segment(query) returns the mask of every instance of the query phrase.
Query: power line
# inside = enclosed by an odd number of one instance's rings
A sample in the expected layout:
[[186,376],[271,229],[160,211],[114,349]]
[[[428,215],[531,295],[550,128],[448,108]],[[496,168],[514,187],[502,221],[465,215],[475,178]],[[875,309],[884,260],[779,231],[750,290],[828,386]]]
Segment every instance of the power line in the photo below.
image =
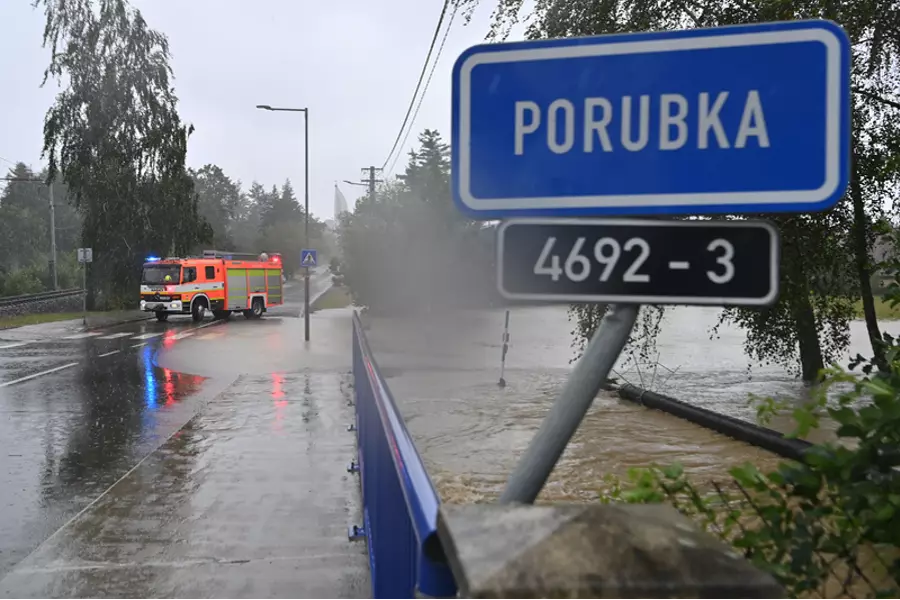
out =
[[416,86],[403,122],[390,152],[383,164],[382,170],[390,160],[399,143],[412,111],[420,88],[422,83],[444,19],[450,0],[445,0],[442,9],[431,43]]
[[395,156],[390,168],[386,172],[389,176],[392,172],[400,156],[400,150],[404,147],[415,122],[420,109],[441,56],[456,14],[458,7],[458,3],[454,3],[454,7],[446,28],[439,48],[428,77],[415,109],[411,120],[402,141],[399,146],[397,154]]

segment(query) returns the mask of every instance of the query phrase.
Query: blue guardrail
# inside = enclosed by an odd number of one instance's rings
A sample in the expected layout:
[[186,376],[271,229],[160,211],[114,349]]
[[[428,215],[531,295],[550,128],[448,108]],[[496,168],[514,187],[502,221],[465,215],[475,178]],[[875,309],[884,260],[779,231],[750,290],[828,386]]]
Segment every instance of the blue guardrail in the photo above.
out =
[[358,313],[353,314],[353,368],[359,467],[371,577],[374,598],[415,598],[417,593],[433,597],[455,597],[456,586],[443,554],[436,530],[438,510],[440,501],[390,392],[372,355]]

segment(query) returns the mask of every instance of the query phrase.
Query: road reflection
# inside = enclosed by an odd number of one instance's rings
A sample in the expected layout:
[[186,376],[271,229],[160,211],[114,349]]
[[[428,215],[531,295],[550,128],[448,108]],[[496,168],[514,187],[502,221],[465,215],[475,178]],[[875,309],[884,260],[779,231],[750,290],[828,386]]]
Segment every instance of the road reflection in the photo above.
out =
[[194,415],[194,402],[189,401],[202,387],[206,378],[178,373],[156,366],[152,346],[99,358],[86,352],[78,366],[6,388],[0,396],[0,434],[8,450],[4,460],[6,467],[0,473],[0,503],[5,512],[0,534],[0,576],[64,523],[106,490]]

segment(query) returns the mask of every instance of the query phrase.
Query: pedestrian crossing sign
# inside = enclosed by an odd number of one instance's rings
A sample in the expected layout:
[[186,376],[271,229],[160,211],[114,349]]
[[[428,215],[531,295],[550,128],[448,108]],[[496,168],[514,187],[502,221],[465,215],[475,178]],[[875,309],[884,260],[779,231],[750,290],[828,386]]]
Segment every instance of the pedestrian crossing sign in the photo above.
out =
[[301,249],[301,266],[308,268],[317,266],[317,251],[314,249]]

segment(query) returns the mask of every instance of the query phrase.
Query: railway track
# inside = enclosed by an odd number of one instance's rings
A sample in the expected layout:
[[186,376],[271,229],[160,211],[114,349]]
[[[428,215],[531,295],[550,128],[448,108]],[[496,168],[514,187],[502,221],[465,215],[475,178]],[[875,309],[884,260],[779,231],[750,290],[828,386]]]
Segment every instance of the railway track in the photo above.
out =
[[61,290],[16,296],[0,297],[0,308],[23,307],[30,304],[52,300],[62,299],[83,294],[83,289],[79,288],[72,288],[74,289]]

